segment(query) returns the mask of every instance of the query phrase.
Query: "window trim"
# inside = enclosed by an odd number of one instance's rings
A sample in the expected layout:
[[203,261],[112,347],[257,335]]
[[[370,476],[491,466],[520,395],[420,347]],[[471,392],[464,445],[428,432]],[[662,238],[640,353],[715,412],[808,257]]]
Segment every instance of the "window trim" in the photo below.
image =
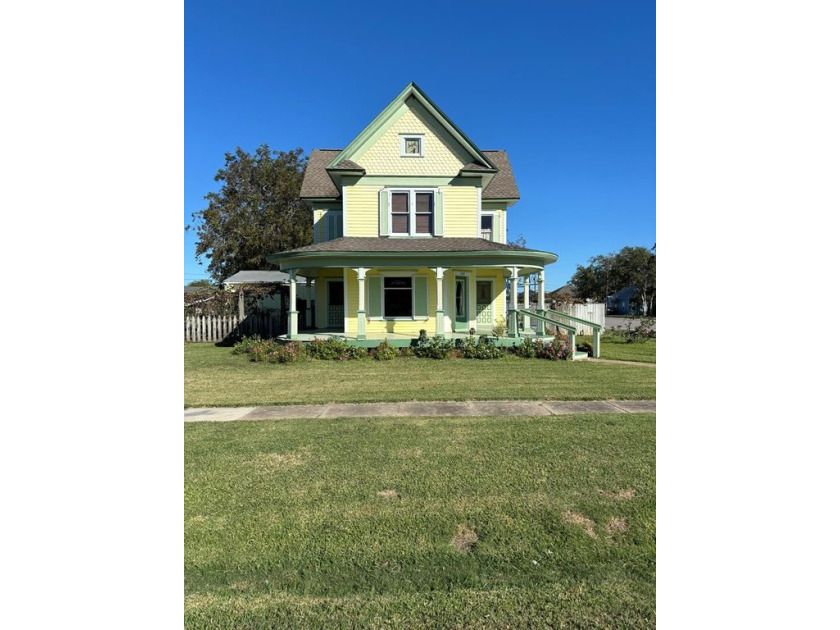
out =
[[[380,297],[383,315],[380,317],[369,317],[369,321],[429,321],[428,314],[418,316],[414,311],[415,296],[416,286],[415,278],[422,275],[415,272],[397,271],[383,271],[378,274],[383,280],[380,289]],[[383,279],[387,277],[397,277],[402,278],[409,277],[411,281],[412,311],[412,316],[388,317],[384,315],[385,311],[385,283]],[[426,303],[430,305],[431,282],[427,281],[426,285]]]
[[[415,237],[420,238],[431,238],[435,236],[435,215],[438,210],[437,205],[437,189],[433,188],[388,188],[388,235],[399,238]],[[409,230],[406,234],[402,232],[398,233],[394,232],[393,227],[392,197],[394,193],[408,193],[409,226]],[[430,232],[417,233],[416,224],[416,193],[427,193],[431,195],[431,203],[432,211],[430,215]]]
[[[419,158],[424,157],[425,140],[423,133],[414,133],[412,134],[399,134],[400,142],[400,157]],[[410,154],[406,152],[406,141],[416,139],[419,141],[419,153],[415,154]]]
[[[486,216],[491,217],[492,221],[490,229],[490,242],[495,242],[493,239],[493,224],[496,220],[495,212],[491,211],[486,211],[482,210],[480,216],[482,220]],[[483,238],[482,234],[483,230],[481,226],[481,222],[479,222],[479,237]]]

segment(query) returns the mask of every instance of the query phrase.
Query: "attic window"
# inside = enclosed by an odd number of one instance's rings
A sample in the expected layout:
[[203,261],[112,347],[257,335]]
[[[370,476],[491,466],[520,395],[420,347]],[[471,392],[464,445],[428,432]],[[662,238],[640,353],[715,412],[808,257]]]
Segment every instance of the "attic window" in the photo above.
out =
[[400,135],[401,149],[401,156],[406,157],[423,157],[423,135]]

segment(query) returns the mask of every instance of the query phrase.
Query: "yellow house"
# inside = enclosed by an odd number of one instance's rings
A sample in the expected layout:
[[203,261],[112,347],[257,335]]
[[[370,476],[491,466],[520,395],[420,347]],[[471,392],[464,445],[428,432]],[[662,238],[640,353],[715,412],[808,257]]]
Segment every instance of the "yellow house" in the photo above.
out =
[[[269,255],[267,259],[294,278],[302,276],[314,287],[307,307],[306,330],[298,331],[298,311],[289,312],[289,339],[303,339],[332,334],[363,345],[374,345],[384,338],[404,346],[425,329],[429,336],[455,337],[473,331],[480,335],[505,327],[502,337],[519,338],[517,310],[518,281],[536,274],[539,280],[538,314],[544,315],[544,267],[557,260],[556,254],[506,245],[507,213],[519,198],[519,191],[505,150],[482,151],[412,82],[344,149],[316,149],[310,155],[299,195],[313,209],[314,245]],[[536,335],[544,334],[543,321],[538,321]]]

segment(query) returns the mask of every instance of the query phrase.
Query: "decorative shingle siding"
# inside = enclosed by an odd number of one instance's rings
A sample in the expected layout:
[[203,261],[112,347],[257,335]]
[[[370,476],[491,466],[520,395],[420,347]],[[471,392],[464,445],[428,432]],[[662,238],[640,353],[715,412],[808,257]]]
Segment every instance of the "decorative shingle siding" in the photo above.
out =
[[[354,157],[354,161],[364,168],[368,175],[455,176],[465,164],[471,162],[473,158],[414,98],[410,98],[403,107],[403,113],[373,144],[358,155]],[[423,157],[401,157],[400,134],[423,134]]]
[[445,186],[444,191],[444,236],[449,237],[471,237],[475,238],[478,234],[478,199],[475,187],[467,186]]
[[351,186],[345,188],[345,209],[346,215],[345,236],[364,236],[371,237],[379,235],[378,194],[381,187],[373,186]]

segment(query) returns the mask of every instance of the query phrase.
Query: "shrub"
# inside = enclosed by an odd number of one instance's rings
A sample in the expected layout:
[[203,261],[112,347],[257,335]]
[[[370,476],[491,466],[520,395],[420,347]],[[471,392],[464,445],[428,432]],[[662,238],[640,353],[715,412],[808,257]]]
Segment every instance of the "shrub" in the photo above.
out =
[[588,356],[591,357],[594,355],[593,347],[591,343],[587,342],[578,342],[576,350],[587,352]]
[[250,360],[255,362],[270,361],[269,357],[278,351],[281,345],[276,340],[260,340],[250,345],[247,351]]
[[515,355],[524,358],[536,358],[537,355],[535,342],[529,337],[525,337],[521,343],[510,346],[510,352]]
[[468,359],[477,359],[481,360],[501,358],[505,353],[505,351],[490,341],[486,335],[481,335],[477,340],[472,336],[466,339],[460,340],[460,344],[456,344],[456,349],[461,351],[463,358]]
[[308,354],[303,344],[298,341],[291,341],[284,344],[277,344],[279,347],[274,351],[268,354],[268,361],[274,363],[292,363],[308,359]]
[[233,354],[248,354],[254,346],[264,341],[259,335],[254,335],[249,337],[245,337],[240,341],[234,345],[232,350]]
[[552,360],[567,360],[571,354],[567,340],[562,337],[560,333],[557,333],[552,341],[548,343],[538,340],[535,342],[537,358],[542,358]]
[[507,332],[508,326],[506,318],[499,317],[496,321],[496,324],[493,326],[492,331],[493,336],[497,337],[501,337],[505,336]]
[[364,358],[368,356],[367,351],[363,348],[351,345],[340,339],[331,338],[326,340],[316,339],[309,343],[307,350],[309,355],[313,358],[320,360],[347,360]]
[[445,359],[454,349],[454,343],[450,340],[438,337],[429,338],[425,334],[425,330],[421,330],[420,335],[414,348],[415,355],[420,358]]
[[385,361],[392,360],[398,356],[400,356],[400,352],[398,348],[390,345],[387,340],[384,340],[375,348],[370,352],[373,358],[378,361]]

